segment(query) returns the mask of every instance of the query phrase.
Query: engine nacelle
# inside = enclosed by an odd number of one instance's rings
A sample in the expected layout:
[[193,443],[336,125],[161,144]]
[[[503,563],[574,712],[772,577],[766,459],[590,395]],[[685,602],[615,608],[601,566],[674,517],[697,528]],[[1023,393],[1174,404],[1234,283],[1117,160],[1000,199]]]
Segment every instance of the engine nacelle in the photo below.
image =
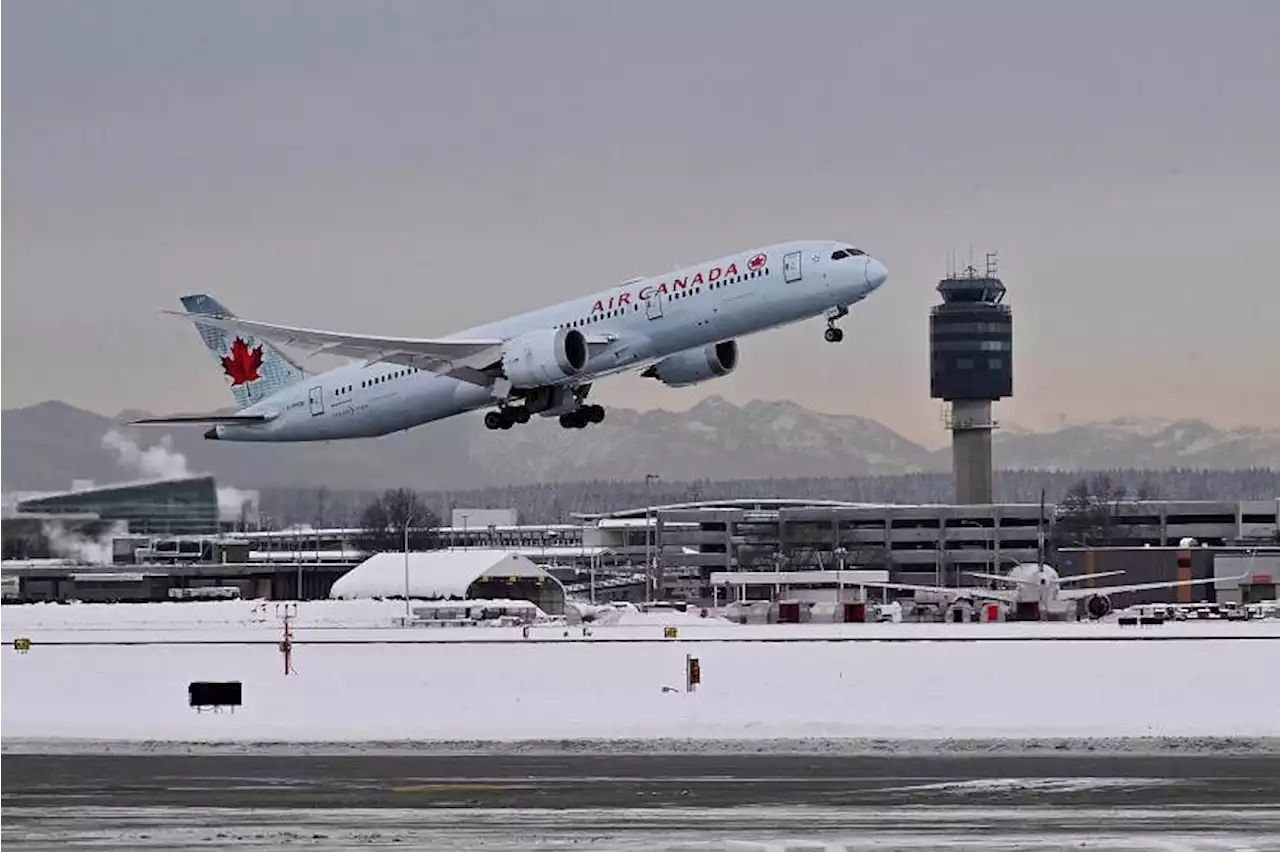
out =
[[658,379],[666,385],[672,387],[683,387],[730,374],[736,367],[738,360],[738,349],[736,341],[729,340],[698,349],[688,350],[666,358],[644,371],[642,375]]
[[575,328],[532,331],[506,342],[502,349],[502,365],[505,374],[515,388],[534,388],[557,384],[582,372],[588,363],[589,351],[585,336]]
[[1085,603],[1085,608],[1088,615],[1093,619],[1098,619],[1102,618],[1111,612],[1113,607],[1109,596],[1103,595],[1093,595],[1088,598]]

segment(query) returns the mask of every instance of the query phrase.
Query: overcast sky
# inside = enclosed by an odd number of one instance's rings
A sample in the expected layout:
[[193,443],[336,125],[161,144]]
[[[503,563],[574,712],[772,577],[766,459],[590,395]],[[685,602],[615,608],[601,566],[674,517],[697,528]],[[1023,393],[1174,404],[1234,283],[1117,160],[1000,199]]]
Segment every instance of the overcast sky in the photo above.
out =
[[943,442],[938,404],[928,398],[927,316],[949,256],[997,250],[1015,316],[1015,397],[997,407],[999,418],[1037,428],[1123,415],[1204,418],[1215,424],[1280,426],[1280,4],[1268,2],[882,3],[544,2],[5,2],[3,30],[3,406],[57,398],[101,412],[209,410],[231,402],[217,367],[188,324],[157,314],[187,292],[211,291],[242,316],[358,332],[432,336],[762,243],[808,237],[850,240],[888,264],[890,282],[845,320],[845,343],[825,344],[820,320],[743,341],[738,372],[694,389],[669,390],[648,379],[613,379],[592,392],[605,404],[681,409],[712,392],[737,401],[788,398],[823,411],[874,416],[918,441]]

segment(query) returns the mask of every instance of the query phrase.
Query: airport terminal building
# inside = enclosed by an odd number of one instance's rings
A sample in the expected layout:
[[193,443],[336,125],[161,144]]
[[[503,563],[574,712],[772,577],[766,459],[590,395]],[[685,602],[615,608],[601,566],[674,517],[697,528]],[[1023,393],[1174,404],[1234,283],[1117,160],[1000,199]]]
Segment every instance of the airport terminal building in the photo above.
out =
[[219,521],[217,496],[214,476],[203,476],[149,481],[85,488],[43,495],[21,501],[16,505],[19,514],[92,514],[104,521],[119,521],[127,524],[129,532],[144,535],[186,535],[217,534]]

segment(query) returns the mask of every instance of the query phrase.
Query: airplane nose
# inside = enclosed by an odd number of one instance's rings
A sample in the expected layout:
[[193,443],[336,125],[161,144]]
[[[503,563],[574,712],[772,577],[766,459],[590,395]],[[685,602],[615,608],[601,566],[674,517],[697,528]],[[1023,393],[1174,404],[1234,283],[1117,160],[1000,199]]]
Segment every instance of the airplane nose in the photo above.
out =
[[878,289],[884,283],[887,278],[888,274],[887,268],[880,262],[872,258],[868,258],[866,263],[865,274],[866,282],[872,290]]

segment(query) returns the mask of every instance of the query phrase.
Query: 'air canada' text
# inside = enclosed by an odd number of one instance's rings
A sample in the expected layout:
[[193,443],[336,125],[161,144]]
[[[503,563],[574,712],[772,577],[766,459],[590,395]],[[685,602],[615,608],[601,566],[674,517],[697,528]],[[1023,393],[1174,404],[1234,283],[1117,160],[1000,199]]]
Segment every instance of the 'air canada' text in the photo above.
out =
[[644,303],[657,296],[666,296],[687,289],[711,284],[725,278],[735,277],[739,274],[736,262],[732,262],[726,269],[716,265],[707,270],[705,274],[700,270],[691,277],[687,275],[682,278],[674,278],[669,282],[663,282],[656,285],[647,284],[634,293],[626,290],[606,300],[596,300],[592,308],[592,314],[609,311],[621,308],[634,303]]

